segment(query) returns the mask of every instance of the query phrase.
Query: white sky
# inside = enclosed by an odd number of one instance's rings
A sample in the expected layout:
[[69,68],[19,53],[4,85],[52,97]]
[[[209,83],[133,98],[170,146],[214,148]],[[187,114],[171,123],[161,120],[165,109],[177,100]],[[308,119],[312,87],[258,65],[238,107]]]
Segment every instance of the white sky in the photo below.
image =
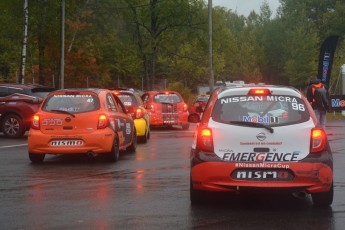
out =
[[[256,11],[256,13],[260,13],[260,7],[265,0],[212,0],[213,7],[214,6],[222,6],[232,10],[233,12],[237,12],[237,14],[246,16],[247,17],[252,10]],[[277,8],[280,6],[279,0],[266,0],[269,5],[271,10],[273,14],[272,16],[275,16]],[[208,0],[205,0],[206,4],[208,3]]]

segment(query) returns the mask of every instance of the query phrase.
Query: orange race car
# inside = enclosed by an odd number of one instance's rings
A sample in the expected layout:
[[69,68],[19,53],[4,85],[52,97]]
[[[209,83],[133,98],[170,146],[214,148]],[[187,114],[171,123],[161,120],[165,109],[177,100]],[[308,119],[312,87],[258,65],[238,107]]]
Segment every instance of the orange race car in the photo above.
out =
[[43,161],[46,154],[86,154],[90,156],[95,156],[99,154],[106,154],[111,161],[117,161],[119,157],[119,150],[135,151],[137,143],[136,131],[132,117],[126,113],[125,107],[117,97],[113,95],[111,91],[104,89],[66,89],[53,92],[48,95],[40,108],[33,118],[32,125],[28,137],[28,152],[30,160],[34,163],[38,163]]
[[147,108],[151,114],[151,126],[167,126],[178,125],[182,126],[182,129],[189,129],[188,114],[189,116],[188,107],[184,101],[182,97],[178,92],[172,91],[164,91],[160,92],[156,91],[148,91],[143,94],[142,98],[144,102],[145,108]]

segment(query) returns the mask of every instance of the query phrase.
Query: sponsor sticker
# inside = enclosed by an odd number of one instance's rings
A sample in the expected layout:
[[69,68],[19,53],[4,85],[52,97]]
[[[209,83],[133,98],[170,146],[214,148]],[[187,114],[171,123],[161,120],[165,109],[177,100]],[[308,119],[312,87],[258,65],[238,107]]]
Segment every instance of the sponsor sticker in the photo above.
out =
[[84,145],[84,142],[81,140],[54,140],[50,142],[50,145],[53,146],[80,146]]
[[241,180],[260,181],[289,181],[293,179],[293,176],[290,171],[283,169],[273,170],[275,169],[236,169],[231,175],[232,178]]
[[223,161],[227,161],[254,162],[294,162],[298,161],[298,156],[300,155],[300,151],[295,151],[291,153],[283,153],[263,152],[254,152],[234,153],[235,152],[228,153],[224,153],[222,157]]

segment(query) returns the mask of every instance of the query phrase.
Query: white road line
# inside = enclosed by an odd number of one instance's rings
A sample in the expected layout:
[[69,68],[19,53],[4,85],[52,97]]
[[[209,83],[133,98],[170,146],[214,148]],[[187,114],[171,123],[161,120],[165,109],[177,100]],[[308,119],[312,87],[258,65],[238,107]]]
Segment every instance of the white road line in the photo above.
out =
[[0,149],[7,148],[19,147],[23,146],[27,146],[27,144],[19,144],[21,145],[16,145],[4,146],[0,147]]

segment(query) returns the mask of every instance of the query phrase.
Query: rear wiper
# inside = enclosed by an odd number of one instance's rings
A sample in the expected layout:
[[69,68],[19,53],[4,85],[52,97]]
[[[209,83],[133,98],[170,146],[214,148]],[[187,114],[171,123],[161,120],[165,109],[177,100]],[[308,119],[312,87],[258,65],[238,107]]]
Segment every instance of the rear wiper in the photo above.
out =
[[274,132],[273,128],[268,126],[261,123],[252,122],[236,121],[229,121],[229,124],[233,124],[245,126],[250,127],[257,127],[264,128],[270,131],[270,133],[273,133]]
[[75,115],[67,111],[63,110],[51,110],[52,112],[56,112],[70,115],[73,117],[75,117]]

